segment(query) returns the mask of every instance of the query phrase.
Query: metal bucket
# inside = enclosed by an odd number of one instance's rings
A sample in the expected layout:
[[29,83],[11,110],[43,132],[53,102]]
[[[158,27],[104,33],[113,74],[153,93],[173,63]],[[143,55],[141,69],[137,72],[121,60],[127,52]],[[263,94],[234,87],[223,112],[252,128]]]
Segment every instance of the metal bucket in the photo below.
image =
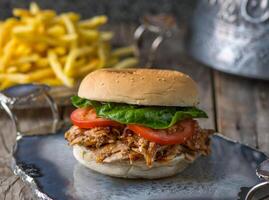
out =
[[189,42],[189,52],[194,58],[211,67],[218,70],[230,73],[248,77],[269,80],[269,4],[268,0],[201,0],[198,3],[193,16],[191,27],[191,36]]

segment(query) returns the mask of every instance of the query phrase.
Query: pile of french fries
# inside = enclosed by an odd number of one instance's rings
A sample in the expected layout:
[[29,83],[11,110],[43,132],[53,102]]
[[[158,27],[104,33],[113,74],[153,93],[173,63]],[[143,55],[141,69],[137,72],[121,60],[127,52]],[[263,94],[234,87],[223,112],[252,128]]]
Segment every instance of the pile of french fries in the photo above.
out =
[[23,9],[14,9],[13,12],[14,17],[6,19],[5,21],[0,22],[0,88],[1,90],[16,84],[35,83],[47,84],[52,86],[61,85],[72,87],[84,76],[91,71],[99,68],[108,67],[122,68],[135,66],[138,62],[134,55],[135,48],[133,46],[123,47],[118,49],[112,50],[110,42],[113,36],[112,32],[99,30],[101,26],[107,23],[107,16],[98,16],[85,20],[81,20],[78,14],[71,12],[57,15],[55,11],[51,10],[41,10],[36,3],[31,3],[29,10]]

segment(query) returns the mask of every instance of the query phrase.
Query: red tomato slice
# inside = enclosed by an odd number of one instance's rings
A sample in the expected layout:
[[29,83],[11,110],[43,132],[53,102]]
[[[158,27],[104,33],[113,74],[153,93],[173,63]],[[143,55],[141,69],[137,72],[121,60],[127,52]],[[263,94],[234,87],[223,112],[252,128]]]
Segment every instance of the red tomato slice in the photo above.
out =
[[92,128],[97,127],[114,126],[122,126],[121,124],[112,120],[97,117],[95,110],[92,108],[78,108],[71,113],[71,120],[73,123],[75,125],[81,128]]
[[189,119],[181,121],[172,127],[168,129],[164,129],[158,130],[145,127],[138,125],[133,125],[131,124],[126,127],[131,130],[140,136],[150,141],[155,142],[159,144],[166,145],[177,144],[181,144],[188,140],[193,134],[194,134],[196,121]]

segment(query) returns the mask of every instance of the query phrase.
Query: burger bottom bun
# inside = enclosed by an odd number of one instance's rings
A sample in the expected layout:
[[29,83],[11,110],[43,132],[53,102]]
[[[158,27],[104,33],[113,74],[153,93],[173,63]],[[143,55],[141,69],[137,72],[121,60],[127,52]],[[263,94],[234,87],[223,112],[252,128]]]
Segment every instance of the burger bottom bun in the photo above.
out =
[[81,164],[90,169],[103,174],[115,177],[127,178],[134,179],[138,178],[151,179],[155,179],[167,177],[172,176],[183,171],[187,167],[190,162],[184,159],[184,155],[181,155],[168,162],[154,162],[151,168],[148,167],[144,161],[135,161],[131,164],[127,161],[121,160],[123,161],[116,161],[108,163],[98,163],[95,161],[95,157],[93,153],[89,150],[82,146],[74,145],[73,152],[74,156]]

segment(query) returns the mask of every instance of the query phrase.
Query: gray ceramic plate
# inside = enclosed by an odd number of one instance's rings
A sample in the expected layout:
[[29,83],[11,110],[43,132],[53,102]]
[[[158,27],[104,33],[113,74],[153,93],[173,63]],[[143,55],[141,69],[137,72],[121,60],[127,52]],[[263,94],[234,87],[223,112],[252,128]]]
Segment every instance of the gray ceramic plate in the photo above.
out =
[[17,147],[14,153],[14,171],[30,184],[34,192],[43,199],[68,200],[74,199],[81,200],[93,199],[130,200],[159,199],[238,199],[243,196],[247,188],[251,187],[259,182],[255,172],[257,165],[267,158],[264,154],[244,145],[230,141],[218,135],[212,136],[212,154],[207,157],[201,157],[193,164],[182,173],[175,177],[156,180],[128,180],[110,177],[99,174],[85,168],[76,162],[72,154],[72,149],[67,144],[63,137],[63,132],[54,135],[36,136],[25,136],[18,140]]

